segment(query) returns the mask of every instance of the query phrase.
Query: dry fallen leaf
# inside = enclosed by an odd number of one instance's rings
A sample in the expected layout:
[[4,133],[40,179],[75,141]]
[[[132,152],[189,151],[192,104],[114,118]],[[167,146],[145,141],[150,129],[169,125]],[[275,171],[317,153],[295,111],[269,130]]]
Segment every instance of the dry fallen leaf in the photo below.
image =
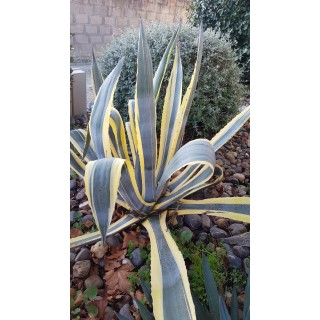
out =
[[123,233],[124,238],[123,239],[123,244],[122,248],[128,248],[129,244],[130,241],[134,242],[135,247],[136,246],[139,246],[139,234],[137,232],[133,231],[129,231],[128,233],[124,232]]
[[73,238],[79,236],[81,236],[83,233],[81,229],[82,228],[71,228],[70,231],[70,237]]
[[132,269],[132,265],[122,265],[120,268],[108,271],[105,275],[104,278],[106,281],[106,285],[109,291],[110,290],[115,290],[124,293],[128,293],[131,285],[128,279],[128,275],[132,274],[134,272],[130,272]]
[[96,317],[96,319],[99,319],[103,317],[105,313],[105,309],[108,304],[108,301],[105,299],[100,299],[98,300],[91,301],[87,304],[89,305],[93,305],[97,307],[98,309],[98,313]]

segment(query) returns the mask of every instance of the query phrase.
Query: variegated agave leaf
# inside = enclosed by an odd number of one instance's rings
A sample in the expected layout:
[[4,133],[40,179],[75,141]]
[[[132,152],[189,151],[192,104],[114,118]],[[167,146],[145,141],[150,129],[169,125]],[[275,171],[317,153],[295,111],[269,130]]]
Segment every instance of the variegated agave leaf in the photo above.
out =
[[[182,65],[177,40],[180,26],[172,37],[154,76],[152,70],[152,60],[141,21],[138,51],[136,96],[128,102],[129,121],[124,124],[119,113],[113,106],[113,97],[124,59],[120,60],[114,70],[103,80],[94,56],[92,71],[95,90],[97,94],[87,130],[75,130],[71,132],[71,167],[81,176],[85,178],[86,193],[99,230],[98,232],[71,239],[71,246],[75,247],[96,241],[126,228],[134,223],[142,223],[148,231],[151,243],[151,292],[154,304],[154,315],[156,319],[196,319],[195,309],[183,257],[166,227],[166,216],[173,212],[179,215],[195,213],[204,213],[249,222],[249,198],[228,198],[197,200],[184,200],[185,197],[205,187],[220,182],[223,176],[223,171],[215,162],[215,152],[237,132],[249,117],[249,107],[236,117],[211,140],[199,139],[190,142],[181,147],[182,140],[200,69],[203,46],[203,32],[200,26],[197,57],[193,74],[186,92],[182,95]],[[159,147],[156,126],[156,106],[160,90],[169,61],[175,49],[175,56],[164,101],[159,142]],[[129,214],[110,225],[115,203],[129,210]],[[173,178],[176,172],[181,173]]]

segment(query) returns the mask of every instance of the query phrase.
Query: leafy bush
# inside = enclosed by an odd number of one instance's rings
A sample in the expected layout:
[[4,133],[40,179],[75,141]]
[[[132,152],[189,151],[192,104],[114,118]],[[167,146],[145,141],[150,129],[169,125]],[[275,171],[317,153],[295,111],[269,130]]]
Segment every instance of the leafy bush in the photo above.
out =
[[243,75],[242,77],[245,82],[250,82],[250,0],[191,0],[188,9],[188,21],[194,25],[198,25],[202,21],[205,29],[209,28],[218,29],[218,27],[223,34],[230,34],[230,37],[233,42],[233,48],[237,51],[239,65],[243,70]]
[[[207,138],[218,132],[221,128],[237,114],[242,101],[243,89],[240,83],[240,72],[236,62],[236,54],[232,51],[230,43],[217,32],[208,29],[204,34],[204,43],[202,63],[197,87],[187,123],[186,134],[190,140],[198,137]],[[107,48],[101,60],[101,71],[104,76],[109,74],[122,56],[126,56],[114,98],[114,104],[121,114],[124,121],[128,121],[128,111],[127,104],[129,99],[134,99],[136,78],[138,39],[139,35],[137,30],[129,29],[126,33],[112,42]],[[183,93],[190,82],[197,55],[197,42],[198,28],[185,25],[181,28],[179,36],[179,44],[183,69]],[[147,41],[150,48],[154,69],[154,73],[159,63],[176,27],[159,24],[151,24],[146,30]],[[157,106],[157,125],[161,120],[161,112],[165,94],[165,90],[161,90]],[[164,89],[167,85],[173,61],[171,58],[164,80]]]

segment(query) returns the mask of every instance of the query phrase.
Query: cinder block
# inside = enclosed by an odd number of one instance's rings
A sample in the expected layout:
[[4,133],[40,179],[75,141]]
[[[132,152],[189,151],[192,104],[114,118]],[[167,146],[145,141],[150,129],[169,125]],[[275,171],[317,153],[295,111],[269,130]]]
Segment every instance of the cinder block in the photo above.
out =
[[111,35],[106,35],[108,36],[103,36],[103,42],[104,44],[108,44],[113,40],[113,36]]
[[90,43],[101,43],[102,41],[102,36],[98,35],[96,35],[92,36],[94,35],[90,36]]
[[77,14],[75,15],[76,19],[76,23],[83,24],[89,23],[88,22],[88,16],[85,14]]
[[166,5],[159,5],[158,3],[157,9],[158,7],[157,11],[162,13],[165,14],[169,14],[169,7]]
[[70,28],[70,32],[76,34],[83,33],[84,29],[83,25],[71,25]]
[[113,8],[112,9],[112,16],[115,17],[124,17],[124,8],[119,7],[115,7]]
[[94,25],[98,25],[102,24],[102,17],[97,15],[94,15],[90,17],[90,23]]
[[98,30],[98,27],[94,25],[93,26],[91,25],[86,25],[85,28],[86,33],[91,34],[97,34]]
[[86,76],[85,72],[79,69],[74,69],[72,73],[73,79],[71,93],[70,115],[70,116],[81,115],[86,114]]
[[99,25],[99,33],[103,35],[112,35],[112,27],[110,26],[105,26],[101,25],[100,27]]
[[77,34],[73,37],[75,38],[75,42],[82,43],[86,43],[90,42],[87,40],[89,40],[87,35],[79,34]]
[[119,18],[119,16],[116,20],[116,25],[119,27],[124,27],[128,26],[128,18]]
[[124,13],[125,17],[130,18],[138,17],[137,16],[137,11],[130,8],[125,8],[125,12]]
[[93,14],[93,6],[89,5],[82,5],[81,12],[81,13],[85,14],[89,16]]
[[95,15],[106,16],[108,15],[108,11],[109,7],[106,6],[96,5],[94,6],[93,7],[93,14]]
[[104,24],[110,26],[114,26],[115,24],[116,18],[114,17],[104,17]]

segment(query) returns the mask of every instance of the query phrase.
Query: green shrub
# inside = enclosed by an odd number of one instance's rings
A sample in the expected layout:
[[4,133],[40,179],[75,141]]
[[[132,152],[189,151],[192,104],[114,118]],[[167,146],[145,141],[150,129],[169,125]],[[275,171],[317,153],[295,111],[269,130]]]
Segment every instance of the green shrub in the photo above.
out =
[[[226,38],[221,38],[220,33],[208,29],[204,34],[204,45],[202,63],[197,87],[187,123],[186,134],[189,139],[198,138],[209,138],[216,133],[229,121],[236,115],[242,102],[243,88],[240,82],[240,71],[236,63],[236,56]],[[137,63],[138,31],[129,28],[121,37],[117,38],[109,45],[100,61],[102,74],[105,76],[109,74],[122,56],[126,57],[114,98],[114,105],[118,109],[124,120],[128,122],[128,109],[127,104],[129,99],[134,99]],[[198,27],[183,25],[179,35],[179,43],[183,68],[183,91],[184,93],[190,81],[197,55],[197,43]],[[160,24],[151,24],[146,30],[147,40],[152,57],[154,73],[172,36],[177,26],[168,26]],[[162,90],[157,107],[157,114],[158,126],[161,119],[161,113],[165,90]],[[166,88],[173,60],[171,59],[164,81],[164,89]]]
[[244,82],[250,82],[250,0],[191,0],[188,9],[188,21],[194,25],[198,25],[202,21],[205,29],[208,28],[218,29],[218,27],[223,34],[230,34],[230,37],[233,42],[233,47],[236,51],[238,56],[238,62],[243,71],[243,75],[242,78]]

